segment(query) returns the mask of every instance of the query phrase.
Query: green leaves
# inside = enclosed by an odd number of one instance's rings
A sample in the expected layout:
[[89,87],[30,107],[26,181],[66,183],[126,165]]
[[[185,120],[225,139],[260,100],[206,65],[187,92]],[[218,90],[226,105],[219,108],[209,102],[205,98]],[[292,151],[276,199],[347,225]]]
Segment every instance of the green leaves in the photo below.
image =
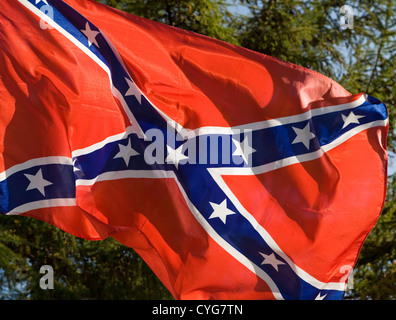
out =
[[164,0],[160,1],[154,0],[110,0],[104,2],[119,9],[156,21],[187,30],[202,34],[236,44],[237,40],[233,30],[230,26],[234,18],[229,11],[227,2],[219,0],[195,0],[191,1],[179,0]]

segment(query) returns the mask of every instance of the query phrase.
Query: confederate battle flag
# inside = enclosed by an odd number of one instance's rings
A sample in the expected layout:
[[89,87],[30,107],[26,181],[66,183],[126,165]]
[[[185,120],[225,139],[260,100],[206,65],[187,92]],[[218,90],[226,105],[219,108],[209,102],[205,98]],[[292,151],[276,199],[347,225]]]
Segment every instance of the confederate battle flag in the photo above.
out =
[[352,95],[331,79],[313,71],[213,39],[127,14],[90,0],[0,0],[0,213],[10,215],[23,215],[43,220],[79,237],[98,241],[110,236],[138,252],[176,299],[343,299],[347,274],[354,266],[363,243],[382,210],[386,191],[387,159],[386,142],[388,122],[385,106],[375,98],[362,94]]

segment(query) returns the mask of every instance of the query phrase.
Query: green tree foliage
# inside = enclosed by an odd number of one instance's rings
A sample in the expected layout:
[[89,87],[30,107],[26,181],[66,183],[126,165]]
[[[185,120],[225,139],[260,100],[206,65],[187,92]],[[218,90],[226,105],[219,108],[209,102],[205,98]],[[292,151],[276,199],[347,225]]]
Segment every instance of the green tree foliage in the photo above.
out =
[[[138,255],[131,249],[122,245],[110,238],[103,241],[90,241],[75,237],[43,222],[24,217],[10,216],[1,216],[0,221],[0,232],[2,236],[0,243],[0,277],[0,299],[144,299],[171,299],[172,297]],[[40,268],[44,265],[50,265],[54,271],[54,290],[44,290],[40,288],[40,279],[44,274],[40,274]]]
[[[383,101],[388,107],[390,122],[388,145],[390,150],[395,151],[396,61],[396,3],[392,0],[350,0],[346,2],[335,0],[324,1],[314,0],[236,0],[232,1],[220,0],[101,0],[101,2],[140,16],[229,42],[316,70],[334,79],[352,93],[365,92]],[[132,249],[123,246],[111,239],[99,242],[93,242],[74,237],[42,222],[22,217],[0,216],[0,299],[171,299],[170,295],[151,271]],[[354,284],[346,297],[352,299],[396,299],[396,176],[389,179],[386,203],[380,219],[363,246],[358,262],[353,274]],[[43,290],[39,288],[40,267],[47,264],[54,268],[55,290]],[[354,14],[353,29],[340,29],[340,7],[345,4],[351,5]],[[238,6],[244,6],[243,15],[235,13]]]
[[127,12],[176,27],[195,32],[231,43],[237,44],[236,35],[230,26],[233,22],[235,18],[230,12],[228,8],[228,4],[223,0],[194,0],[190,1],[182,0],[164,0],[160,1],[156,0],[104,0],[103,2],[109,5]]
[[[241,45],[266,54],[307,67],[322,73],[337,81],[352,93],[364,92],[378,98],[388,106],[390,122],[388,149],[395,152],[396,73],[396,3],[391,0],[374,1],[368,0],[342,1],[290,0],[276,1],[244,0],[251,13],[248,17],[242,20],[238,26]],[[396,299],[396,218],[395,214],[396,188],[396,177],[390,177],[388,183],[387,201],[377,224],[369,236],[362,249],[353,276],[353,289],[348,291],[346,297],[356,299]],[[340,29],[340,17],[344,15],[339,9],[345,3],[353,8],[353,28]]]

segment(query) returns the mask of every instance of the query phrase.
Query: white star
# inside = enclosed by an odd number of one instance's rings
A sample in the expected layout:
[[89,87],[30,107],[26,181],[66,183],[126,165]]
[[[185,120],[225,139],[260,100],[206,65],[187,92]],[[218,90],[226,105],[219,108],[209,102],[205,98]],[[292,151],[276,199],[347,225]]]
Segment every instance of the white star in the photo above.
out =
[[119,158],[123,158],[127,167],[129,164],[130,158],[134,156],[138,155],[140,154],[131,147],[131,142],[129,139],[128,142],[127,146],[121,145],[123,144],[118,144],[119,150],[119,151],[114,157],[114,159]]
[[42,1],[46,4],[48,5],[47,1],[45,0],[36,0],[35,4],[37,5],[38,3]]
[[178,147],[180,148],[174,149],[168,145],[167,147],[168,155],[166,159],[164,160],[168,163],[172,163],[175,164],[176,168],[178,168],[179,162],[182,160],[188,159],[189,157],[183,154],[182,149],[183,149],[183,145],[182,145]]
[[139,89],[137,88],[136,84],[129,79],[127,78],[124,79],[127,81],[129,87],[126,93],[125,92],[125,96],[135,96],[135,97],[138,101],[140,105],[141,103],[141,93]]
[[292,144],[295,144],[300,142],[303,143],[306,148],[309,149],[310,141],[310,140],[315,138],[316,136],[311,131],[310,127],[310,123],[306,123],[308,124],[302,129],[292,127],[295,132],[297,136],[296,137],[293,141]]
[[343,129],[349,125],[354,123],[356,124],[360,124],[359,119],[366,117],[364,116],[356,115],[351,111],[348,116],[342,115],[342,118],[344,122],[344,124],[342,128]]
[[277,259],[276,258],[274,254],[274,253],[269,254],[271,255],[267,255],[263,253],[259,252],[264,258],[263,263],[262,261],[261,265],[268,264],[272,265],[275,269],[277,272],[278,270],[278,265],[282,265],[285,264],[285,263]]
[[326,294],[325,293],[322,297],[320,291],[319,293],[315,299],[316,300],[324,300],[324,298],[328,295]]
[[232,139],[234,143],[236,148],[234,152],[233,151],[233,156],[241,156],[246,164],[247,164],[251,154],[258,151],[250,146],[248,136],[246,136],[242,143],[234,139]]
[[44,179],[42,174],[42,170],[40,168],[37,173],[34,175],[29,174],[25,174],[25,177],[29,179],[30,182],[26,190],[26,191],[35,189],[39,190],[42,195],[45,196],[45,187],[54,184]]
[[227,199],[225,199],[222,203],[218,204],[210,202],[209,202],[213,209],[214,210],[209,218],[210,219],[216,218],[220,218],[221,220],[224,224],[226,223],[226,219],[228,215],[237,214],[231,210],[227,208]]
[[75,158],[72,163],[73,165],[73,170],[74,172],[83,171],[76,165],[78,165],[77,162],[77,158]]
[[85,29],[86,30],[81,30],[81,31],[87,38],[89,46],[90,46],[93,44],[95,44],[98,48],[99,46],[96,40],[96,36],[101,32],[97,31],[94,31],[90,29],[90,26],[88,22],[86,22]]

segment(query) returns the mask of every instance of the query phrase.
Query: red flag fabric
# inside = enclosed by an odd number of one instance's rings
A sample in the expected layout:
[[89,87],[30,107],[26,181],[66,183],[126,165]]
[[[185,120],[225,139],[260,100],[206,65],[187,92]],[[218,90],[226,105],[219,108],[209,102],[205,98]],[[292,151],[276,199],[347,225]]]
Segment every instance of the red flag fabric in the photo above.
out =
[[0,24],[0,210],[3,214],[19,214],[43,220],[79,237],[97,241],[110,236],[135,249],[177,299],[340,299],[344,296],[345,284],[365,239],[377,220],[385,199],[387,162],[386,141],[388,122],[385,106],[379,101],[364,94],[352,95],[331,79],[313,71],[213,39],[127,14],[90,0],[58,0],[36,1],[21,0],[17,2],[1,1]]

